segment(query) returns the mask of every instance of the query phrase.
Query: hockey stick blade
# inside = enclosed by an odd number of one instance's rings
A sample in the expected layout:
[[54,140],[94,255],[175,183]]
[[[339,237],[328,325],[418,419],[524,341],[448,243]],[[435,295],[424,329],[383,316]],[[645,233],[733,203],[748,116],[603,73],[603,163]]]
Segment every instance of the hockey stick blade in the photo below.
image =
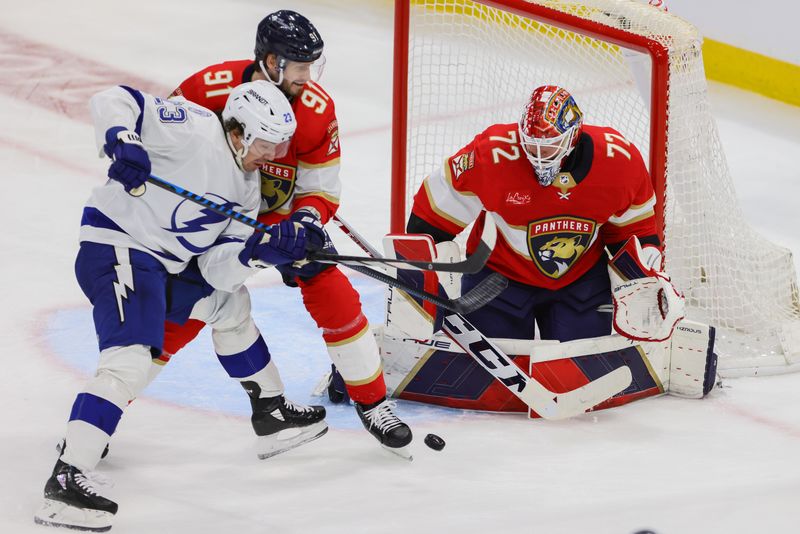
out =
[[[484,225],[479,242],[475,250],[465,260],[453,263],[420,261],[377,257],[373,255],[369,257],[353,256],[330,254],[322,252],[311,252],[308,256],[308,260],[324,263],[337,263],[349,266],[362,266],[367,267],[377,264],[390,265],[398,269],[466,273],[476,273],[482,269],[492,252],[496,241],[497,231],[493,217],[489,214]],[[343,226],[338,219],[337,224]]]
[[583,413],[627,388],[633,379],[630,370],[627,366],[621,367],[576,389],[562,393],[557,393],[549,390],[535,379],[524,374],[507,355],[462,316],[455,314],[444,317],[442,329],[450,338],[515,395],[544,419],[553,420],[568,418]]
[[502,292],[508,286],[508,280],[498,273],[493,273],[480,282],[471,290],[465,294],[455,299],[449,299],[418,289],[388,275],[388,274],[359,265],[347,265],[348,268],[399,289],[409,294],[428,301],[444,309],[460,314],[468,314],[483,306]]

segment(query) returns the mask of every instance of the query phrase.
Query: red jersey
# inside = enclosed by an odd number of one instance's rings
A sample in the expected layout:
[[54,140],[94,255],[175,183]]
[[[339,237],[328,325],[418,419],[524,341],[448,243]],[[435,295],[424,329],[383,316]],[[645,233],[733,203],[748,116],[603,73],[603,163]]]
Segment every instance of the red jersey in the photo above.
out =
[[565,164],[565,171],[558,174],[550,187],[540,185],[519,141],[517,124],[495,124],[476,136],[469,144],[444,161],[444,166],[426,178],[415,196],[412,213],[448,234],[458,234],[471,222],[477,219],[466,248],[471,251],[480,233],[485,215],[493,217],[498,226],[498,240],[486,265],[509,278],[529,285],[551,289],[559,289],[575,281],[596,263],[604,252],[604,245],[624,242],[631,236],[645,237],[656,234],[654,211],[655,197],[651,181],[641,156],[635,146],[611,128],[585,125],[577,146]]
[[[262,190],[262,202],[259,221],[269,224],[276,222],[302,207],[312,207],[319,212],[323,225],[333,216],[338,208],[341,186],[339,177],[340,153],[337,119],[332,98],[315,82],[308,82],[292,101],[292,107],[296,117],[297,127],[286,156],[263,166],[261,170]],[[232,89],[242,83],[251,81],[256,66],[251,59],[225,62],[207,67],[190,76],[173,91],[172,96],[183,96],[187,99],[220,114]]]

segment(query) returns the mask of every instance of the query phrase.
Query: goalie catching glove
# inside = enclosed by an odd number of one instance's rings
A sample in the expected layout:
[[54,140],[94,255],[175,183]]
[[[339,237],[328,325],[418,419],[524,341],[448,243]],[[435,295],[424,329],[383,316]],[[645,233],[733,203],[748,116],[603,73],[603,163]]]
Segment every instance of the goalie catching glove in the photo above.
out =
[[638,239],[634,235],[625,244],[609,261],[609,272],[614,310],[613,325],[616,331],[627,338],[639,341],[661,341],[669,339],[677,323],[684,318],[685,303],[683,295],[673,286],[668,276],[663,272],[655,270],[654,266],[660,264],[660,255],[654,247],[647,247],[647,252],[643,251]]

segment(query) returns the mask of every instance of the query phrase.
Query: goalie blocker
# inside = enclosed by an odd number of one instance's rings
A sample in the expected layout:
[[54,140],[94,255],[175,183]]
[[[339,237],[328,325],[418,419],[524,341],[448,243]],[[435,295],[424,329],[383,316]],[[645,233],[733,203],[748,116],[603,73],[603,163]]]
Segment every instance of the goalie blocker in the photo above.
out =
[[[631,384],[624,390],[598,405],[595,409],[615,407],[636,400],[666,393],[687,398],[703,398],[713,387],[716,375],[716,356],[714,352],[714,327],[681,319],[667,327],[674,332],[668,339],[660,341],[633,341],[618,334],[566,342],[534,340],[494,339],[495,346],[510,356],[520,369],[547,388],[557,393],[574,390],[620,367],[629,366],[632,376]],[[456,343],[441,333],[433,334],[439,327],[435,308],[392,288],[387,294],[387,317],[385,325],[376,332],[381,348],[387,387],[394,397],[450,407],[490,411],[528,412],[528,407],[498,381],[486,376]],[[444,261],[458,252],[454,244],[441,243],[435,246],[428,236],[386,236],[384,243],[387,255]],[[406,276],[429,291],[439,290],[450,295],[458,294],[459,279],[451,273],[438,273],[443,279],[437,279],[437,273],[412,273],[400,271],[397,276]],[[530,410],[531,417],[539,415]]]

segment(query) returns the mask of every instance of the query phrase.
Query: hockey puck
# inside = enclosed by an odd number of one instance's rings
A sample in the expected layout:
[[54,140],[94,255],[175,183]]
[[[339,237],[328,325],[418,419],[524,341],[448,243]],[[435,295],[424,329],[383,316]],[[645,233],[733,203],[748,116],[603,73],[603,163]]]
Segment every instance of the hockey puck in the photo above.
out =
[[424,443],[430,448],[437,451],[441,451],[445,446],[445,442],[442,438],[437,435],[428,433],[424,439]]

